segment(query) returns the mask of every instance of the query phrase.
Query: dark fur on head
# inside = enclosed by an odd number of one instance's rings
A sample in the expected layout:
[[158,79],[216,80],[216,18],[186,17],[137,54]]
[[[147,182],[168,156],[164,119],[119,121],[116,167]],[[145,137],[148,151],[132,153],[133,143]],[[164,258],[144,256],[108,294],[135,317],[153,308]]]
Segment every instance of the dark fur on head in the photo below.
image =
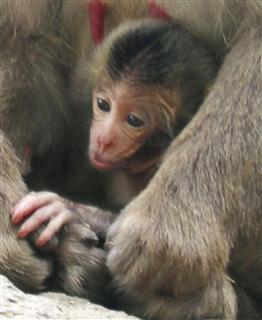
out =
[[[136,23],[130,24],[130,30],[122,34],[113,45],[107,61],[107,65],[109,73],[113,80],[119,80],[126,78],[131,81],[142,83],[146,85],[152,85],[159,84],[164,86],[165,88],[174,87],[174,84],[198,80],[200,86],[213,79],[214,65],[214,61],[206,47],[199,39],[197,39],[184,29],[172,22],[147,20],[142,23]],[[211,70],[207,67],[211,65]],[[210,71],[207,74],[206,70]]]
[[[180,131],[190,119],[202,102],[208,87],[216,76],[218,66],[214,57],[204,43],[190,33],[173,22],[163,21],[156,21],[147,19],[141,22],[128,23],[129,27],[125,32],[122,25],[111,37],[112,38],[119,35],[110,47],[108,58],[106,62],[107,72],[113,81],[122,81],[130,83],[133,86],[139,86],[152,87],[153,91],[175,90],[179,92],[181,108],[178,111],[176,125],[176,133]],[[171,100],[171,105],[175,102]]]

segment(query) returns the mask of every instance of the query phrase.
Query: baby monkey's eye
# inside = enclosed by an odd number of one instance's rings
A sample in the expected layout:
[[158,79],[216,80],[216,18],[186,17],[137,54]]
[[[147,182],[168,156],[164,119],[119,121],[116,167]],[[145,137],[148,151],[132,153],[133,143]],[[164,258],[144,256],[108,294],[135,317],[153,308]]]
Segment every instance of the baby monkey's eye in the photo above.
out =
[[100,110],[104,112],[109,112],[111,108],[109,103],[105,100],[100,98],[97,98],[97,105]]
[[145,122],[143,120],[136,116],[132,114],[128,114],[127,119],[127,123],[131,126],[137,128],[144,126]]

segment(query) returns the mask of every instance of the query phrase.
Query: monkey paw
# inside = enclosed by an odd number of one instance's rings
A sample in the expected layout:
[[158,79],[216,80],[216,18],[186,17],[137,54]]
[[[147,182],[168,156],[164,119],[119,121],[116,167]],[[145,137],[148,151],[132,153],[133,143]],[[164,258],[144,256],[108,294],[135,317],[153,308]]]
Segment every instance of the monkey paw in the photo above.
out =
[[88,224],[71,223],[67,227],[66,232],[61,240],[57,253],[59,286],[69,294],[87,298],[93,302],[104,303],[105,299],[105,291],[106,286],[109,282],[109,273],[105,264],[106,256],[104,250],[98,247],[99,242],[98,238],[94,232],[92,232]]

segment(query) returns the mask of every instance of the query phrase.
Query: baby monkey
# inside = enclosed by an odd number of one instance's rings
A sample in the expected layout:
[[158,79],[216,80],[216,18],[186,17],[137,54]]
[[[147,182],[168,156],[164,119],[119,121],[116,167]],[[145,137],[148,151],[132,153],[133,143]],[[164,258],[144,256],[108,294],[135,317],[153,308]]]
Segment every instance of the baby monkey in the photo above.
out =
[[145,186],[155,169],[168,145],[189,121],[196,112],[217,73],[217,65],[209,49],[191,34],[173,22],[169,21],[141,20],[143,21],[130,23],[121,26],[112,33],[97,50],[88,68],[93,90],[93,118],[91,126],[89,152],[89,158],[92,165],[99,170],[113,170],[118,171],[110,175],[108,182],[109,203],[116,202],[116,205],[124,205]]
[[[122,25],[110,34],[101,45],[97,48],[92,60],[86,66],[80,68],[83,77],[87,78],[89,87],[83,90],[92,90],[93,114],[90,132],[89,159],[92,166],[99,170],[111,171],[107,182],[108,186],[109,202],[116,206],[122,206],[146,186],[155,169],[168,145],[190,120],[196,112],[216,75],[217,71],[217,63],[207,47],[190,33],[171,21],[142,20]],[[43,223],[48,223],[38,241],[38,245],[43,245],[65,224],[70,220],[72,215],[61,205],[57,205],[58,197],[54,197],[48,193],[40,193],[27,196],[19,202],[14,211],[13,221],[17,223],[27,219],[22,225],[19,235],[23,237],[36,230]],[[119,183],[119,172],[123,181],[124,185]]]

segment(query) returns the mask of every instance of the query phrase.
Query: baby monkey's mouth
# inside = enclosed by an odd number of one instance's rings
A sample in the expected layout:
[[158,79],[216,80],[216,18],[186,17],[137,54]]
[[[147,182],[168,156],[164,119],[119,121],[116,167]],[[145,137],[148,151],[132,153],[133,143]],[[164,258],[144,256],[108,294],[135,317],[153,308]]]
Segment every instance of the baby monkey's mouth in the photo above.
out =
[[89,159],[92,166],[96,168],[98,170],[104,171],[109,170],[113,170],[120,169],[124,167],[124,161],[118,162],[110,161],[106,159],[105,159],[98,154],[94,153],[90,153],[89,155]]

